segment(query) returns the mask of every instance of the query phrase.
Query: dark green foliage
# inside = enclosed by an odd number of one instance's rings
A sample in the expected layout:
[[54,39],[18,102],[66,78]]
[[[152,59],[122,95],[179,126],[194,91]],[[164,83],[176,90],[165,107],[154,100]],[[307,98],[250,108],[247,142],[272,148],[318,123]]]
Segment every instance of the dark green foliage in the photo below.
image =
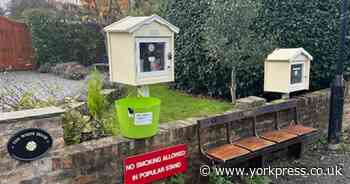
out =
[[177,175],[176,175],[172,177],[171,177],[164,183],[167,184],[185,184],[185,175],[183,174],[179,174]]
[[[224,176],[220,175],[215,172],[211,172],[209,176],[209,184],[234,184],[229,180],[231,179],[227,176]],[[213,169],[212,167],[212,171],[215,171],[214,167]]]
[[251,176],[253,177],[248,177],[244,178],[244,184],[267,184],[271,183],[271,179],[269,177],[265,176]]
[[[231,17],[233,12],[229,9],[220,8],[221,6],[230,5],[237,2],[235,1],[195,0],[175,0],[169,2],[167,11],[167,19],[180,28],[180,32],[176,37],[176,41],[175,45],[176,49],[175,57],[176,61],[176,78],[175,87],[193,93],[201,93],[219,97],[230,98],[230,92],[231,72],[234,63],[236,72],[237,84],[237,97],[241,97],[251,95],[257,95],[262,93],[263,79],[263,55],[273,44],[264,45],[265,41],[259,39],[253,31],[249,31],[250,24],[253,17],[248,12],[240,21],[247,20],[249,24],[243,28],[248,30],[247,32],[234,30],[240,23],[229,22],[236,17]],[[235,46],[236,38],[245,43],[244,47],[240,48]],[[233,40],[230,35],[239,32],[244,33],[244,35],[235,35]],[[217,7],[213,7],[215,2],[219,3]],[[246,11],[258,11],[253,9]],[[254,6],[247,8],[256,8]],[[227,3],[223,5],[221,3]]]
[[38,11],[32,11],[29,16],[27,22],[30,28],[32,35],[33,45],[35,49],[38,65],[41,65],[45,63],[59,63],[76,61],[84,65],[90,65],[96,61],[96,52],[104,53],[104,37],[96,28],[85,25],[78,22],[73,22],[61,18],[52,12],[52,14]]
[[[334,1],[334,0],[310,1],[306,0],[285,0],[281,1],[273,0],[266,0],[262,1],[263,5],[259,13],[256,30],[262,36],[267,33],[273,33],[279,36],[277,40],[279,47],[303,47],[314,56],[314,61],[312,62],[311,75],[311,84],[313,89],[318,89],[328,87],[335,73],[335,64],[338,59],[339,27],[340,20],[339,19],[339,0]],[[347,49],[346,58],[347,56],[346,69],[348,73],[350,71],[349,54],[349,49]],[[347,47],[349,45],[347,41]]]
[[182,173],[176,175],[166,178],[166,179],[153,182],[155,184],[185,184],[186,182],[185,183],[186,179],[186,175]]
[[[215,62],[208,61],[206,57],[206,50],[202,46],[205,41],[203,33],[204,33],[206,20],[209,9],[209,5],[206,1],[200,0],[174,0],[169,2],[167,12],[169,21],[180,28],[180,33],[176,37],[176,61],[175,65],[176,71],[176,82],[175,87],[191,92],[196,93],[208,91],[207,90],[206,86],[210,85],[207,79],[210,70],[214,70]],[[205,68],[201,66],[208,66]]]

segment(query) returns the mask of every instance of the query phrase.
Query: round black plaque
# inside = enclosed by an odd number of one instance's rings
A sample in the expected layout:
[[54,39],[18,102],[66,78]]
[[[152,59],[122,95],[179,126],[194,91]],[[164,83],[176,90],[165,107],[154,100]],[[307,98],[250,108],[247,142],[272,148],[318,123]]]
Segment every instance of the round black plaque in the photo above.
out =
[[18,132],[12,137],[9,140],[7,146],[8,151],[11,157],[17,160],[26,161],[31,161],[39,159],[42,156],[49,150],[52,146],[53,141],[51,136],[45,131],[40,129],[34,128],[29,128],[31,129],[26,129]]

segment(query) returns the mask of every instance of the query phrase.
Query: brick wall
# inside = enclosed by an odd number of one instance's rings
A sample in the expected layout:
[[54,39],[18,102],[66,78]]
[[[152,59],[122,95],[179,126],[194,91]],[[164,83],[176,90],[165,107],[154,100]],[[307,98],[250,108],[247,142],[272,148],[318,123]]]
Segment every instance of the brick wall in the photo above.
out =
[[[201,179],[198,175],[198,166],[201,162],[198,158],[198,151],[197,130],[196,121],[200,118],[193,118],[185,120],[173,122],[160,125],[160,130],[158,134],[152,138],[143,140],[132,140],[120,137],[109,137],[87,142],[81,144],[53,149],[50,154],[41,160],[29,163],[21,163],[10,159],[6,154],[2,153],[1,162],[6,161],[10,163],[8,167],[0,166],[0,175],[1,179],[0,184],[58,184],[111,184],[123,182],[123,161],[126,157],[182,143],[188,145],[189,152],[189,156],[188,160],[190,167],[187,173],[188,177],[187,183],[201,183]],[[298,98],[299,120],[303,124],[321,129],[323,131],[327,129],[328,119],[329,93],[327,90],[323,90],[307,94]],[[249,119],[233,123],[233,137],[237,138],[250,135],[250,121]],[[258,118],[257,127],[259,132],[272,129],[272,115],[267,114]],[[224,136],[223,128],[218,127],[207,132],[208,141],[216,141]],[[281,113],[281,122],[285,124],[292,119],[292,112],[285,111]],[[346,117],[350,110],[346,103],[345,122],[349,122],[350,118]],[[47,120],[59,120],[59,117],[51,117]],[[0,145],[3,145],[4,139],[0,139]],[[42,120],[34,120],[41,122],[45,122]],[[27,122],[21,122],[22,126]],[[5,128],[5,130],[11,130],[11,128]],[[239,108],[234,111],[241,111]],[[29,126],[33,126],[29,122]],[[41,125],[45,127],[49,125]]]

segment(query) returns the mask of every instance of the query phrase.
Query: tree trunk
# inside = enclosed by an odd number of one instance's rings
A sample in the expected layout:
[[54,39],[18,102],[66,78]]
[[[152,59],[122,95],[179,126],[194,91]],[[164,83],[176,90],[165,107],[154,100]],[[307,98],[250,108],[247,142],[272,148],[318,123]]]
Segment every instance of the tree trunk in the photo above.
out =
[[237,87],[236,82],[236,71],[234,67],[233,67],[231,71],[231,81],[230,88],[231,100],[232,104],[236,104],[236,85]]

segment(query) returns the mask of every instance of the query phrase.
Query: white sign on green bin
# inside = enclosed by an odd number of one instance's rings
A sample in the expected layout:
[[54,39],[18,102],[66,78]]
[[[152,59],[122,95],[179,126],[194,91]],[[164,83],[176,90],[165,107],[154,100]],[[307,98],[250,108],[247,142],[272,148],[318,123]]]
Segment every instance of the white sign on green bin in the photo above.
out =
[[148,112],[146,113],[135,113],[134,121],[135,125],[139,126],[142,125],[148,125],[152,123],[153,115],[153,113],[152,112]]

